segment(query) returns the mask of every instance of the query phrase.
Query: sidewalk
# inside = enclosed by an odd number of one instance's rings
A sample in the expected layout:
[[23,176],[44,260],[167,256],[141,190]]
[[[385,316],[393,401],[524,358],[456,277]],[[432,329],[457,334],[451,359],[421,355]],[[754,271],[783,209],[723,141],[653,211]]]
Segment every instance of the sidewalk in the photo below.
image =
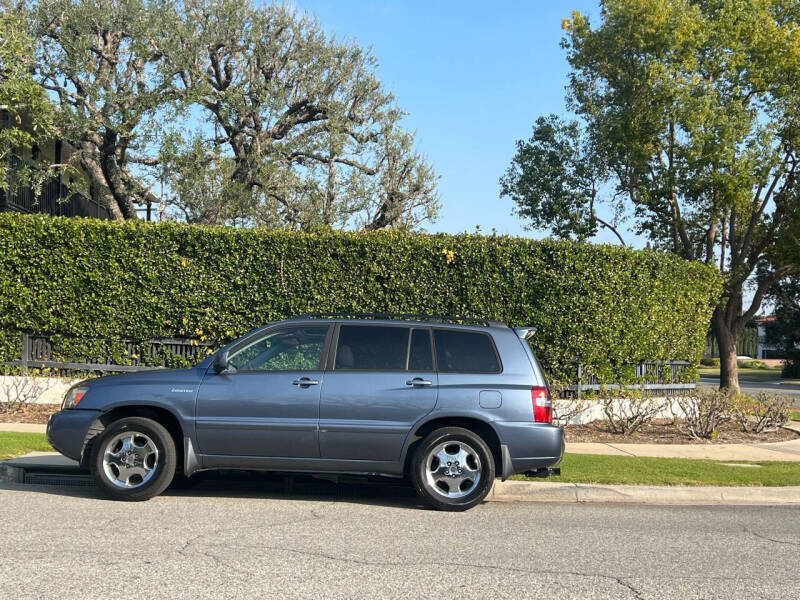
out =
[[42,424],[16,423],[4,423],[0,422],[0,431],[5,432],[43,433],[43,435],[46,431],[46,425]]
[[800,462],[800,440],[759,444],[648,444],[566,443],[566,454],[595,454],[625,456],[702,459],[721,461],[785,461]]

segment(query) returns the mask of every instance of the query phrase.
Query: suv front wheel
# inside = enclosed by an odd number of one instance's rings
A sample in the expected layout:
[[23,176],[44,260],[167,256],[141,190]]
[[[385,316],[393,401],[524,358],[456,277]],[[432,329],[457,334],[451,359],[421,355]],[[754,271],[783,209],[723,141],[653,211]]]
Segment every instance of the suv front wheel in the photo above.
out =
[[435,430],[426,436],[419,444],[412,459],[411,472],[412,481],[417,492],[429,504],[438,510],[464,511],[483,501],[491,489],[495,476],[495,469],[493,455],[483,439],[472,431],[458,427],[449,427]]
[[112,499],[134,501],[147,500],[163,492],[173,479],[176,467],[176,448],[172,437],[162,425],[150,419],[139,417],[127,417],[111,423],[94,442],[92,448],[91,469],[95,480],[103,493]]

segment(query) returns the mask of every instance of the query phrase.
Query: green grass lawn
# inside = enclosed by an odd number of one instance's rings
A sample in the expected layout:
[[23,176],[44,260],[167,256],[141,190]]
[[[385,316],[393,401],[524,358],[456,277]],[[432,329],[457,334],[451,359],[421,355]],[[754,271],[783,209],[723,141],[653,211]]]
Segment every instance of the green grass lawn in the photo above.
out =
[[[730,467],[716,461],[685,459],[573,454],[565,454],[561,467],[562,475],[549,477],[545,480],[534,478],[533,481],[545,481],[581,483],[617,484],[709,486],[777,486],[800,485],[800,462],[766,462],[748,463],[759,467]],[[527,479],[520,475],[513,479]]]
[[792,412],[790,416],[790,420],[795,421],[800,421],[800,411],[794,411],[796,412]]
[[[739,368],[738,371],[740,377],[745,379],[754,380],[766,380],[779,379],[781,376],[782,368],[776,368],[755,369],[751,368]],[[719,377],[720,373],[719,367],[701,367],[698,368],[698,374],[708,376]]]
[[44,434],[36,433],[0,432],[0,459],[5,459],[21,455],[33,451],[54,451],[47,442]]

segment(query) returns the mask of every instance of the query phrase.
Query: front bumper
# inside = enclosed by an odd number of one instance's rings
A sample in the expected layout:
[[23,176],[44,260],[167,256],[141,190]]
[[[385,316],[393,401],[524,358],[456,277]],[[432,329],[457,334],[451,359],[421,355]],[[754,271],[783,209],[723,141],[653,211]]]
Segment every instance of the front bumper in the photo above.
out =
[[67,457],[77,461],[81,461],[84,445],[88,430],[100,414],[99,410],[66,409],[54,414],[48,420],[46,431],[47,442],[59,452]]
[[501,476],[503,480],[513,474],[556,466],[561,462],[565,446],[563,429],[552,425],[527,422],[495,422],[494,425],[500,439],[502,459],[502,471]]

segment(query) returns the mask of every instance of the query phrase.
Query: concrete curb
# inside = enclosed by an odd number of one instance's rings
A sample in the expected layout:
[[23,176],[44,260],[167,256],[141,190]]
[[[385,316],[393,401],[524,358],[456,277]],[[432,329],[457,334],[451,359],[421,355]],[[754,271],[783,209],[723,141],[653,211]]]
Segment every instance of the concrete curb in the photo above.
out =
[[768,487],[714,487],[611,485],[516,481],[497,482],[487,500],[503,502],[550,502],[573,503],[624,503],[658,505],[755,505],[800,504],[800,486]]

